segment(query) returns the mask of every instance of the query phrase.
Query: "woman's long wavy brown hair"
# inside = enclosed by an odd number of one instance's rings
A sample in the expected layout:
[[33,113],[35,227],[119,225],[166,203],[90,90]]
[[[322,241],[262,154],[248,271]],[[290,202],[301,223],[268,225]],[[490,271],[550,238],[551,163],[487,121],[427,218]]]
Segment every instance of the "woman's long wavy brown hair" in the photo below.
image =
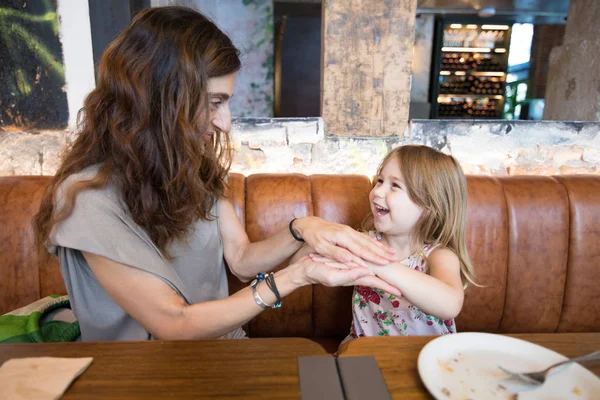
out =
[[[34,218],[34,229],[38,246],[43,248],[54,225],[69,216],[73,209],[77,194],[83,190],[102,187],[110,182],[115,184],[134,221],[146,230],[152,240],[166,257],[170,257],[166,249],[171,240],[185,238],[194,222],[199,219],[211,219],[210,210],[219,197],[224,195],[231,156],[228,132],[221,132],[209,125],[208,78],[224,76],[238,71],[241,65],[238,51],[227,36],[213,23],[201,14],[186,7],[155,7],[140,12],[131,23],[107,48],[98,67],[97,86],[87,97],[78,115],[78,137],[66,153],[63,161],[43,197],[39,211]],[[70,176],[95,164],[101,165],[95,178],[72,185],[66,190],[64,207],[55,210],[57,188]],[[208,129],[215,130],[214,142],[204,144],[201,137]]]
[[[422,145],[407,145],[398,147],[387,154],[381,163],[377,171],[379,175],[388,162],[394,158],[398,160],[400,168],[410,199],[425,210],[411,232],[416,243],[423,244],[434,244],[451,250],[458,256],[461,266],[461,277],[465,289],[470,285],[480,286],[475,281],[475,272],[469,256],[466,244],[467,200],[468,195],[465,175],[458,161],[453,157],[443,153],[434,148]],[[374,226],[373,214],[369,213],[363,224],[362,228],[366,231],[372,230]]]

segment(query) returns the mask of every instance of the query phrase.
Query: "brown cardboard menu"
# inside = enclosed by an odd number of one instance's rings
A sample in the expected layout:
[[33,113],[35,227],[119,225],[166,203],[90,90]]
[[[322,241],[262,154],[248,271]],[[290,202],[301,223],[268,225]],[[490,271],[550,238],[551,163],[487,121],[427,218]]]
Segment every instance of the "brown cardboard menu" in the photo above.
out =
[[378,400],[386,400],[391,399],[389,392],[376,361],[374,357],[370,356],[362,356],[358,357],[342,357],[337,359],[340,378],[343,386],[345,395],[347,400],[357,400],[361,399]]
[[335,359],[331,356],[300,356],[298,359],[298,364],[300,391],[301,399],[306,400],[345,400],[341,383],[339,377]]
[[331,356],[308,356],[298,358],[298,364],[301,399],[306,400],[318,400],[322,399],[343,400],[358,400],[362,399],[377,400],[386,400],[391,399],[390,395],[375,358],[371,356],[357,357],[344,357],[336,359]]

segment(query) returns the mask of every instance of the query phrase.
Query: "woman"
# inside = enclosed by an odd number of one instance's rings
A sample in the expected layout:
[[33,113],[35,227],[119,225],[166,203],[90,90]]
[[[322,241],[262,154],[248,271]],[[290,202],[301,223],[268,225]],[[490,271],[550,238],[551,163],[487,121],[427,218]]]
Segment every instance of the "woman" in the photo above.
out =
[[[63,277],[85,341],[163,339],[240,338],[246,336],[240,327],[267,306],[280,306],[281,298],[301,286],[316,283],[331,285],[380,284],[363,265],[362,258],[383,264],[394,258],[389,250],[346,227],[310,217],[296,219],[285,229],[265,241],[250,243],[231,203],[225,196],[227,175],[231,159],[228,134],[230,127],[229,99],[232,95],[236,72],[240,67],[239,53],[227,36],[201,14],[183,7],[149,8],[136,16],[129,27],[109,45],[98,67],[97,87],[88,96],[80,113],[80,132],[47,190],[34,223],[38,243],[58,256]],[[247,282],[261,272],[269,271],[284,261],[302,246],[302,239],[319,252],[342,261],[352,261],[363,266],[341,270],[304,259],[229,297],[224,260],[237,278]]]

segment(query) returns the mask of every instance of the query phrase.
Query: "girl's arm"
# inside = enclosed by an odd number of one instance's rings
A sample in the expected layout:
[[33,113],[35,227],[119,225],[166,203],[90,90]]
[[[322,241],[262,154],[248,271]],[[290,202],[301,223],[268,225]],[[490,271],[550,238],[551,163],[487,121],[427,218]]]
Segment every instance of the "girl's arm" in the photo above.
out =
[[[219,216],[219,224],[224,247],[224,256],[233,274],[244,282],[254,278],[258,272],[268,272],[284,262],[301,247],[303,243],[296,240],[291,234],[287,225],[275,234],[262,241],[251,243],[235,212],[234,207],[228,199],[222,199],[220,203]],[[316,217],[302,217],[294,221],[293,227],[296,234],[305,240],[307,245],[312,247],[319,253],[342,262],[352,261],[359,265],[366,266],[363,259],[376,264],[385,265],[394,259],[394,252],[386,246],[376,242],[347,226],[326,221]]]
[[[220,337],[243,325],[263,310],[255,301],[250,287],[246,287],[228,298],[196,304],[188,305],[181,296],[164,281],[152,274],[137,268],[115,262],[107,258],[90,253],[84,252],[84,256],[100,285],[120,307],[137,321],[156,338],[168,340],[211,339]],[[314,262],[308,257],[276,273],[275,279],[280,295],[284,297],[299,287],[315,283],[319,283],[331,286],[353,285],[354,281],[370,272],[365,268],[338,269]],[[257,291],[265,303],[272,304],[277,300],[264,281],[257,285]]]
[[408,268],[399,262],[384,266],[371,266],[370,269],[381,279],[400,290],[406,299],[424,312],[443,320],[451,319],[457,316],[462,308],[464,297],[463,285],[460,274],[460,261],[456,254],[450,249],[435,249],[428,257],[430,275]]
[[[409,268],[399,262],[392,263],[384,266],[370,264],[369,268],[386,287],[375,285],[370,286],[378,287],[390,293],[401,295],[424,312],[443,320],[455,318],[461,310],[464,298],[464,292],[460,274],[460,262],[455,253],[448,249],[436,249],[428,256],[430,275]],[[319,262],[325,262],[328,266],[346,269],[345,265],[319,255],[310,255],[313,260]],[[360,280],[364,280],[370,277],[364,277]],[[393,290],[388,289],[391,285]]]

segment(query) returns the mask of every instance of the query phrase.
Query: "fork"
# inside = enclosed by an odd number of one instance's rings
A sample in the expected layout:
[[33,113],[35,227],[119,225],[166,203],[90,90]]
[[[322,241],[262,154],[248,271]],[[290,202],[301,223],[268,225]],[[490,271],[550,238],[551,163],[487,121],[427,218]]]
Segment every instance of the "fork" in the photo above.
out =
[[544,384],[547,375],[550,370],[556,367],[566,364],[574,362],[580,362],[593,360],[600,359],[600,350],[591,353],[583,356],[568,360],[563,361],[552,365],[543,370],[535,372],[525,373],[518,373],[510,371],[500,366],[497,366],[511,378],[516,379],[524,383],[531,385],[540,386]]

